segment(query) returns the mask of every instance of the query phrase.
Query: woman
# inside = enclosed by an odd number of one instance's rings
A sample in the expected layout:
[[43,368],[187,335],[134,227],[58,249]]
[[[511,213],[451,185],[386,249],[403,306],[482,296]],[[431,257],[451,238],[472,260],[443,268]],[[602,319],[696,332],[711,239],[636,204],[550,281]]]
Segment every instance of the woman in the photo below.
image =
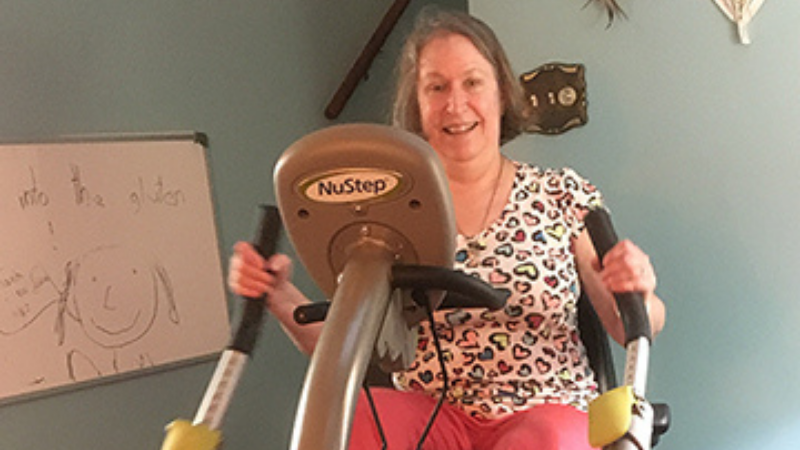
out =
[[[586,407],[597,391],[576,327],[575,305],[581,288],[585,289],[610,336],[621,343],[625,337],[612,292],[641,291],[655,335],[664,327],[665,307],[655,293],[656,277],[648,256],[630,241],[622,241],[608,252],[601,267],[582,221],[589,206],[602,200],[596,189],[571,169],[543,170],[505,158],[499,147],[521,132],[523,96],[506,56],[492,31],[480,21],[464,13],[438,12],[422,16],[403,48],[393,116],[396,125],[423,136],[436,151],[445,169],[452,195],[458,229],[456,267],[511,292],[506,309],[497,313],[475,310],[440,311],[435,317],[448,367],[451,390],[425,442],[425,449],[588,449]],[[408,371],[393,375],[397,389],[377,390],[373,393],[390,448],[414,448],[437,400],[440,376],[427,324],[422,324],[416,360]],[[243,296],[270,294],[270,311],[277,316],[298,347],[310,355],[318,338],[320,326],[299,327],[290,316],[297,305],[309,302],[289,281],[291,262],[281,254],[264,262],[247,243],[238,243],[232,260],[229,284],[233,291]],[[359,402],[350,442],[353,450],[379,448],[380,437],[366,404]]]

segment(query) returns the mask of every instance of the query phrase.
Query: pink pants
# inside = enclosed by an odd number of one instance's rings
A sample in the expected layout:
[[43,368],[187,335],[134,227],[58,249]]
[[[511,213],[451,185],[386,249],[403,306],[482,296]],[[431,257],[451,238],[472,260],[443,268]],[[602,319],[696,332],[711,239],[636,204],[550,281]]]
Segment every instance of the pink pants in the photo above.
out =
[[[439,412],[423,446],[425,450],[586,450],[592,449],[588,442],[588,417],[586,413],[569,406],[552,404],[542,405],[497,420],[482,420],[471,417],[459,409],[445,402]],[[388,445],[387,450],[415,450],[437,400],[420,393],[396,391],[392,389],[372,388],[371,392]],[[362,392],[357,405],[350,441],[349,450],[380,450],[381,439],[364,392]]]

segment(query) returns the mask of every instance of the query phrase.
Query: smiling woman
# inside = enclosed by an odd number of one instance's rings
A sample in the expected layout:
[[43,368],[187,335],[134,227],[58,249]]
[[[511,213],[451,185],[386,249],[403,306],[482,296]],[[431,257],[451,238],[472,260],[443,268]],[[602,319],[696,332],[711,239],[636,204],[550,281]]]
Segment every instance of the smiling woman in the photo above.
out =
[[[441,163],[453,205],[457,232],[453,267],[511,294],[503,311],[469,308],[433,313],[433,322],[420,325],[412,363],[393,374],[394,389],[374,389],[372,402],[381,415],[382,430],[378,430],[365,397],[359,401],[353,423],[349,449],[396,448],[415,448],[421,439],[432,448],[459,450],[469,448],[498,449],[576,450],[589,448],[586,407],[597,394],[597,385],[577,329],[575,307],[582,288],[586,290],[607,331],[618,340],[624,337],[612,292],[639,291],[651,313],[652,328],[656,334],[664,325],[664,305],[655,293],[656,275],[647,255],[630,241],[619,242],[605,256],[602,269],[582,222],[589,209],[603,201],[597,189],[572,169],[544,169],[505,157],[500,147],[521,133],[526,111],[522,89],[494,32],[481,21],[464,13],[432,10],[423,12],[400,54],[393,124],[425,139]],[[300,349],[314,353],[322,328],[297,325],[291,313],[297,306],[311,303],[291,282],[291,262],[284,254],[264,260],[245,242],[237,244],[230,266],[229,285],[238,295],[270,295],[268,306]],[[451,380],[433,427],[427,428],[427,420],[443,391],[443,380]],[[275,180],[279,191],[292,185]],[[446,363],[440,367],[436,354],[445,355]],[[299,235],[293,242],[308,241]]]
[[417,95],[423,137],[441,153],[447,151],[443,159],[446,163],[452,161],[467,161],[478,157],[491,158],[492,154],[481,151],[486,147],[496,146],[500,141],[501,98],[493,66],[485,59],[468,38],[457,34],[449,34],[431,40],[420,54]]

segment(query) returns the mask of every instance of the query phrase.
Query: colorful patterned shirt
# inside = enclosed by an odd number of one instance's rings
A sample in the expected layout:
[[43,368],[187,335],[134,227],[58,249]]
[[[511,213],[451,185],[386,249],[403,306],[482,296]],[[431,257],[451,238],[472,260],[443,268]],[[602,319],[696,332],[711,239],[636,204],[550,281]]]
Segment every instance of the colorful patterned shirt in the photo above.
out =
[[[461,309],[436,311],[435,319],[449,378],[448,400],[473,416],[485,418],[495,418],[542,403],[568,404],[585,410],[589,401],[596,396],[596,384],[577,330],[577,301],[580,287],[572,242],[583,230],[583,219],[588,207],[601,201],[600,193],[572,169],[544,170],[515,161],[516,175],[510,198],[497,220],[472,239],[458,235],[455,267],[511,293],[504,310],[493,312],[483,309]],[[442,383],[441,371],[428,323],[420,324],[416,359],[409,371],[395,374],[395,384],[402,390],[419,390],[438,397]]]

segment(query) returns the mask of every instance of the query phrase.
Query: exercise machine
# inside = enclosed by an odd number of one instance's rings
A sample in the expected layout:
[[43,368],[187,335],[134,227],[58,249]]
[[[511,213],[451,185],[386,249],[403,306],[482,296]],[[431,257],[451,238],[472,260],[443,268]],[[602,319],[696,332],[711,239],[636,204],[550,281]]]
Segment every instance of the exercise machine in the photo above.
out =
[[[288,148],[275,166],[274,180],[281,220],[301,262],[328,300],[298,308],[294,315],[298,322],[326,321],[309,365],[298,406],[290,446],[292,450],[345,450],[348,446],[350,426],[368,366],[374,363],[387,372],[407,369],[413,361],[417,339],[416,330],[421,321],[432,318],[432,311],[442,306],[502,308],[507,295],[476,279],[452,270],[456,230],[448,184],[438,159],[427,143],[416,135],[382,125],[351,124],[334,126],[307,135]],[[238,375],[232,375],[225,359],[247,360],[243,355],[231,358],[224,355],[193,423],[178,420],[171,425],[162,450],[211,450],[219,444],[221,419]],[[653,424],[652,418],[645,417],[637,427],[644,428]],[[647,363],[640,356],[635,364]],[[255,317],[264,314],[253,309]]]
[[[280,214],[290,241],[311,277],[330,300],[297,309],[295,316],[299,322],[326,321],[307,372],[291,438],[291,449],[346,449],[356,401],[368,366],[373,363],[388,371],[407,369],[415,357],[417,325],[442,303],[446,295],[450,306],[503,308],[507,295],[479,280],[452,269],[455,240],[455,223],[448,186],[438,159],[424,139],[388,126],[360,124],[335,126],[307,135],[288,148],[277,163],[274,178]],[[209,450],[217,448],[222,438],[219,426],[249,352],[242,352],[239,344],[224,352],[193,423],[180,419],[169,425],[162,450]],[[263,299],[245,302],[245,318],[240,328],[250,329],[250,343],[263,315],[256,305],[263,305]],[[263,245],[267,256],[274,246]],[[261,225],[261,230],[277,227]]]
[[346,449],[357,398],[369,363],[374,361],[388,372],[410,367],[415,355],[417,325],[442,303],[445,291],[455,291],[482,302],[483,306],[498,309],[504,305],[505,296],[476,279],[452,270],[455,240],[455,221],[447,181],[436,155],[426,142],[417,136],[394,128],[378,125],[355,124],[335,126],[310,134],[287,149],[277,164],[275,175],[277,198],[288,235],[300,259],[316,283],[331,301],[320,306],[326,312],[325,325],[310,363],[300,399],[290,448],[300,450],[323,449]]

